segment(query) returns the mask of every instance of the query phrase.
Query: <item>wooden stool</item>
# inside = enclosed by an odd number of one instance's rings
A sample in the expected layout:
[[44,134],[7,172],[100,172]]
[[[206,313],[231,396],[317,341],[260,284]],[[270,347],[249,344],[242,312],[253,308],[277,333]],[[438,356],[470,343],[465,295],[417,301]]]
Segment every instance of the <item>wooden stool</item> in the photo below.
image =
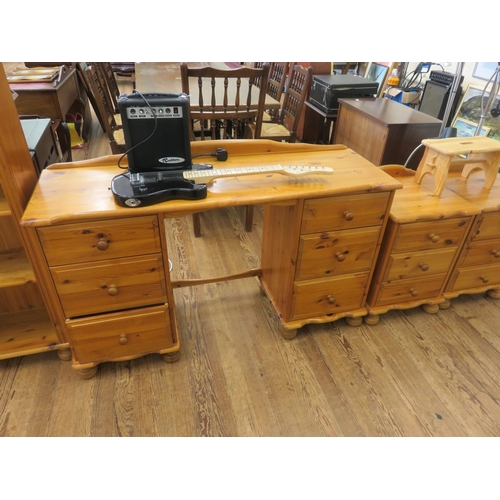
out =
[[[485,174],[484,188],[491,189],[497,177],[500,160],[500,142],[486,137],[478,136],[465,138],[429,139],[423,140],[422,144],[426,147],[423,157],[419,164],[415,175],[414,182],[420,184],[425,174],[432,174],[435,178],[434,196],[440,196],[446,182],[450,165],[465,165],[461,176],[467,178],[474,169],[482,169]],[[465,158],[453,158],[458,155],[469,155]]]

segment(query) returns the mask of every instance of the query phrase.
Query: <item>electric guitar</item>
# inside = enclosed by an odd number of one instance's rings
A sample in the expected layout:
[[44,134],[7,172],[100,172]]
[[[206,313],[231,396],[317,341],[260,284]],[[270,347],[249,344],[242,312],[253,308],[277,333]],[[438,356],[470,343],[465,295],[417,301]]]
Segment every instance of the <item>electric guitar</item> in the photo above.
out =
[[290,176],[306,176],[316,174],[333,174],[333,168],[322,166],[287,166],[275,165],[273,166],[260,166],[248,167],[224,168],[201,170],[189,170],[183,172],[184,179],[194,181],[195,184],[208,184],[216,178],[227,177],[232,177],[246,175],[256,174],[277,173]]

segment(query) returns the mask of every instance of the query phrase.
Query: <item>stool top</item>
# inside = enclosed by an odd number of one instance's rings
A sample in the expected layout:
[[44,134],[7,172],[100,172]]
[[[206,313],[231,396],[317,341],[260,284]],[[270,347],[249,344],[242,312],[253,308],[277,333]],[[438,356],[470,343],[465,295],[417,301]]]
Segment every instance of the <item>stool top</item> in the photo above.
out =
[[426,139],[421,141],[423,145],[442,154],[449,155],[458,155],[472,153],[487,153],[500,151],[500,142],[490,138],[482,136],[474,136],[472,137],[462,137],[439,139]]

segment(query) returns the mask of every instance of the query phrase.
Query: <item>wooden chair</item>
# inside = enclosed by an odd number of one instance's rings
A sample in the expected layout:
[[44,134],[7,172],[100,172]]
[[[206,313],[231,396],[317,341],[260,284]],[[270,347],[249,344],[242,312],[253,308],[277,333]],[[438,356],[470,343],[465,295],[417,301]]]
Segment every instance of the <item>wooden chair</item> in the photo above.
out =
[[[239,67],[241,68],[223,70],[210,67],[194,68],[189,68],[186,63],[181,63],[181,77],[182,91],[192,97],[192,89],[188,78],[196,78],[198,93],[197,99],[191,99],[190,118],[190,128],[191,138],[195,140],[216,139],[235,139],[259,137],[262,124],[269,71],[268,63],[259,68]],[[253,224],[253,206],[249,205],[246,209],[245,222],[245,230],[251,233]],[[201,227],[200,214],[196,212],[193,216],[193,224],[195,237],[201,237]],[[253,135],[249,128],[251,124],[255,131]],[[257,79],[260,84],[260,88],[255,88]],[[252,99],[252,94],[258,98]]]
[[110,103],[113,107],[114,113],[119,113],[118,106],[118,98],[120,97],[121,93],[118,86],[112,66],[110,62],[102,62],[100,63],[92,63],[97,65],[101,75],[105,82],[108,90]]
[[[259,137],[263,116],[269,70],[269,65],[265,64],[262,68],[253,68],[243,67],[225,70],[208,67],[189,68],[187,63],[181,63],[181,79],[182,91],[191,97],[190,122],[192,138],[195,139],[193,123],[199,123],[199,139],[232,139],[248,137],[246,133],[248,123],[255,123],[255,138]],[[190,85],[189,78],[196,78],[198,96],[194,98],[195,90]],[[260,79],[262,85],[260,89],[255,88],[255,79]],[[209,125],[207,134],[207,123]]]
[[99,118],[100,123],[104,126],[104,131],[107,135],[111,148],[113,154],[124,153],[126,149],[123,131],[119,118],[119,115],[115,115],[114,110],[109,98],[109,91],[96,64],[91,64],[86,67],[84,72],[87,85],[92,96],[92,100],[95,104],[95,111]]
[[269,121],[263,122],[259,135],[255,135],[255,138],[267,139],[290,142],[296,142],[297,137],[296,133],[303,105],[312,83],[312,67],[304,68],[299,65],[294,64],[292,68],[288,85],[286,89],[282,106],[277,121]]
[[[281,102],[286,80],[289,70],[290,62],[274,62],[271,63],[268,81],[268,85],[267,94],[269,95],[279,102]],[[279,120],[279,110],[269,110],[264,116],[264,121],[271,121],[275,122]]]

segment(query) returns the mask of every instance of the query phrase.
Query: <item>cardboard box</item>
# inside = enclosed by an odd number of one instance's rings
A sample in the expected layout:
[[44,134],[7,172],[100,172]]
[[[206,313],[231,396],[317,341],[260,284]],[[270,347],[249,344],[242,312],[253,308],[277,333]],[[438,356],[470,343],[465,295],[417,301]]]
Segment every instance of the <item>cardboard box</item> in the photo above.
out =
[[393,88],[386,89],[385,93],[386,97],[406,105],[415,105],[419,103],[421,97],[422,91],[412,91],[408,92],[398,88]]

